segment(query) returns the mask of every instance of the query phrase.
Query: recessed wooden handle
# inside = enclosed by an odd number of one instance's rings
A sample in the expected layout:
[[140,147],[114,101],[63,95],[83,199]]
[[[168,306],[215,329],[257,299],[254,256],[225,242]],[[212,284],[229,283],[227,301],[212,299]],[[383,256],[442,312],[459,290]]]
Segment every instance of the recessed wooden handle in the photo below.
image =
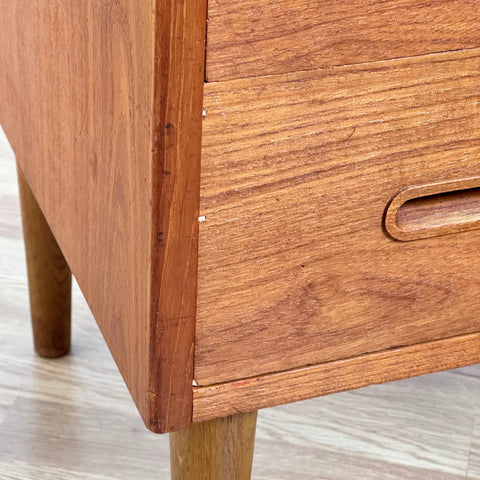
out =
[[415,186],[409,186],[399,191],[393,198],[387,208],[384,221],[386,230],[390,236],[397,240],[408,241],[476,229],[480,229],[480,177]]

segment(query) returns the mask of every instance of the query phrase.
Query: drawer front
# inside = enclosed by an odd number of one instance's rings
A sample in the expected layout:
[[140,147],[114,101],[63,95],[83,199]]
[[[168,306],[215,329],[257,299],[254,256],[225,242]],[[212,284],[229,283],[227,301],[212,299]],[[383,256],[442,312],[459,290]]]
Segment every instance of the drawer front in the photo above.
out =
[[[480,229],[404,241],[396,241],[384,231],[384,217],[388,202],[405,187],[442,183],[480,176],[480,95],[479,91],[480,49],[402,60],[206,85],[201,188],[199,255],[195,369],[195,379],[199,385],[212,384],[442,338],[480,331]],[[478,191],[472,189],[468,205],[478,203]],[[416,218],[409,209],[402,218]]]
[[480,16],[478,0],[340,0],[315,0],[307,2],[300,0],[247,0],[239,1],[225,0],[209,1],[206,74],[208,82],[322,68],[329,66],[361,63],[476,47],[480,47]]

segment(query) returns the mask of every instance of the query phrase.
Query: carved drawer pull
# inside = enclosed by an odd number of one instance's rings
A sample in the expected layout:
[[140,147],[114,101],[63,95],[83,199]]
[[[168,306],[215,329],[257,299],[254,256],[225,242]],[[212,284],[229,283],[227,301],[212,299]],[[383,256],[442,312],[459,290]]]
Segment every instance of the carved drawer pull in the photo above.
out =
[[384,222],[386,230],[390,236],[397,240],[408,241],[476,229],[480,228],[480,177],[415,186],[409,186],[399,191],[390,202],[386,210]]

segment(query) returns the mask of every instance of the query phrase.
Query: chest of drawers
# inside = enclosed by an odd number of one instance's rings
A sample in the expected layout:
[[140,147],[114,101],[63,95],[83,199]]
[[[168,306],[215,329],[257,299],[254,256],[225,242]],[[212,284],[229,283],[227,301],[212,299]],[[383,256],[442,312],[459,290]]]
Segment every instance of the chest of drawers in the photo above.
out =
[[[0,109],[2,123],[18,159],[23,193],[25,232],[32,221],[26,210],[48,222],[32,229],[26,252],[48,230],[47,247],[29,257],[30,285],[62,256],[78,281],[147,426],[158,433],[186,429],[191,422],[207,422],[191,437],[206,435],[208,421],[307,398],[478,362],[480,358],[480,258],[477,251],[480,232],[480,17],[477,0],[462,0],[302,1],[152,1],[112,0],[102,1],[3,1]],[[41,281],[33,291],[32,312],[49,298],[48,310],[65,297],[65,282]],[[43,318],[50,327],[36,332],[39,341],[50,345],[59,323]],[[174,448],[191,442],[187,429]]]

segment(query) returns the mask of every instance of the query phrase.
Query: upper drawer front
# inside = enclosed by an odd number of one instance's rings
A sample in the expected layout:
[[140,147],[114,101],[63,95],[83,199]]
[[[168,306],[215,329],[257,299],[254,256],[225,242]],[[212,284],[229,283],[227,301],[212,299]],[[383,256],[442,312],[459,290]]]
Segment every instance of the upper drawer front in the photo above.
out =
[[206,75],[209,82],[224,80],[367,62],[455,50],[480,46],[480,12],[478,0],[311,0],[215,0],[209,1]]
[[[405,187],[449,182],[480,176],[480,49],[431,56],[206,85],[200,215],[207,217],[200,223],[195,378],[201,386],[246,377],[480,330],[480,229],[404,242],[391,239],[382,228],[387,203]],[[448,208],[437,202],[431,228],[436,229],[437,214],[456,219],[456,204],[467,221],[478,220],[479,189],[466,194],[444,198]],[[431,210],[428,199],[406,206],[398,223],[409,235],[426,236],[416,227],[424,209]],[[470,188],[478,185],[462,181],[452,188]],[[423,188],[423,195],[438,193],[439,189]]]

